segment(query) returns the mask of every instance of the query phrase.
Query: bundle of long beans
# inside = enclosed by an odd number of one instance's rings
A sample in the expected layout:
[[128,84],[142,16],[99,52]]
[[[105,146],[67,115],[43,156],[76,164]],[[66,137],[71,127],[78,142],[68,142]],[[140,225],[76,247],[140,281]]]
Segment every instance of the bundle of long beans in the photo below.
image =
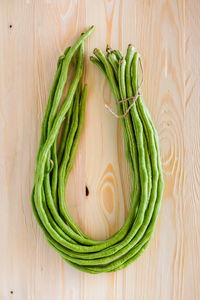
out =
[[[69,173],[72,167],[83,122],[87,89],[86,84],[82,89],[83,61],[83,43],[93,30],[92,26],[88,31],[81,35],[77,42],[72,46],[66,49],[63,55],[59,58],[55,76],[42,125],[40,144],[37,159],[34,186],[32,194],[32,205],[34,213],[48,241],[68,263],[83,271],[91,273],[111,272],[124,268],[142,254],[152,235],[159,209],[163,186],[162,172],[156,131],[139,92],[138,77],[139,54],[135,50],[133,46],[129,45],[124,59],[120,51],[113,51],[108,47],[106,56],[101,50],[95,49],[94,53],[96,57],[91,57],[91,61],[98,65],[108,80],[116,102],[118,115],[122,116],[121,121],[123,125],[127,157],[130,163],[133,177],[133,191],[130,197],[130,210],[124,224],[118,232],[108,239],[103,241],[97,241],[90,238],[80,230],[68,213],[65,201],[65,188]],[[68,75],[69,67],[74,63],[74,74],[63,102],[61,100]]]

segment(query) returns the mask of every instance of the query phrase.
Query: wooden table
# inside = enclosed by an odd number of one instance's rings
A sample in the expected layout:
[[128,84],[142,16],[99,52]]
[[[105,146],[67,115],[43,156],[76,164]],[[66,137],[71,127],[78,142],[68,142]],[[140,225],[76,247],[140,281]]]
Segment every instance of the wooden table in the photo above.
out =
[[[200,29],[200,0],[136,0],[132,1],[124,0],[109,1],[91,0],[72,1],[40,0],[1,0],[0,5],[0,33],[1,37],[0,50],[0,165],[1,192],[0,211],[1,245],[0,264],[1,268],[0,289],[0,299],[66,300],[166,300],[200,300],[199,282],[200,278],[200,204],[199,200],[200,160],[200,93]],[[141,53],[144,71],[144,81],[142,92],[159,134],[165,182],[165,190],[161,211],[154,236],[146,252],[134,263],[124,270],[115,273],[94,275],[86,274],[74,269],[62,260],[59,256],[47,243],[32,214],[30,199],[41,122],[58,57],[66,46],[74,42],[81,32],[94,23],[95,31],[85,44],[86,60],[85,80],[89,85],[85,123],[75,161],[66,190],[66,200],[71,214],[85,232],[95,239],[106,239],[118,230],[123,223],[128,211],[131,180],[129,168],[124,156],[123,140],[120,123],[104,109],[104,103],[109,103],[114,107],[108,84],[101,73],[88,59],[95,47],[105,49],[107,43],[113,47],[125,51],[128,44],[133,43]],[[85,195],[85,186],[89,187],[89,196]]]

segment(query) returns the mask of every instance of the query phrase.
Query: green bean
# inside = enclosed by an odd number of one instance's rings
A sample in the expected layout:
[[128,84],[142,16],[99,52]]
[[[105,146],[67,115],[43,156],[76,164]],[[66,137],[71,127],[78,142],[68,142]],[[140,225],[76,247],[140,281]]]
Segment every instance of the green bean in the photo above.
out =
[[113,50],[112,53],[116,55],[117,59],[119,60],[123,58],[123,55],[121,51],[119,50]]
[[136,95],[138,90],[138,76],[135,74],[138,74],[138,61],[140,58],[140,54],[137,52],[135,52],[133,57],[132,66],[132,83],[133,95]]
[[107,75],[107,74],[105,70],[104,66],[99,60],[92,56],[90,56],[90,61],[97,65],[99,69],[103,72],[106,77]]
[[118,73],[118,66],[119,64],[115,54],[113,53],[109,53],[107,56],[108,61],[109,61],[113,68],[114,73],[117,79]]
[[[59,57],[56,72],[50,93],[41,129],[41,135],[37,158],[33,191],[31,197],[33,212],[48,242],[69,264],[82,271],[94,274],[104,272],[112,272],[124,268],[140,256],[146,248],[152,236],[160,207],[163,189],[163,177],[159,149],[159,145],[157,133],[139,90],[138,81],[138,64],[140,56],[132,45],[128,46],[125,58],[119,50],[113,50],[107,46],[107,56],[99,49],[94,50],[95,57],[91,56],[90,60],[103,72],[109,84],[115,100],[118,114],[123,117],[119,118],[123,128],[126,156],[130,164],[133,188],[130,197],[130,208],[127,218],[119,231],[109,238],[101,241],[93,240],[83,232],[69,214],[66,204],[65,195],[65,187],[74,161],[79,140],[84,122],[85,109],[87,92],[87,84],[82,89],[84,58],[84,50],[83,43],[93,30],[92,26],[88,31],[81,35],[77,42],[65,50],[63,55]],[[62,105],[60,103],[66,82],[70,80],[68,73],[72,60],[74,65],[74,73]]]

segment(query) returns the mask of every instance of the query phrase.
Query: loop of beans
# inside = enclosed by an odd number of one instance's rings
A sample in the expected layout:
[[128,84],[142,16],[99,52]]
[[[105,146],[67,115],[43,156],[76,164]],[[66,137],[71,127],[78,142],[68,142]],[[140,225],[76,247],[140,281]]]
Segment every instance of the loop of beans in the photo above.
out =
[[[36,218],[51,246],[69,263],[82,271],[90,273],[112,272],[124,268],[142,254],[152,235],[159,210],[163,187],[163,181],[157,134],[149,114],[140,95],[133,105],[130,98],[138,93],[138,64],[140,57],[131,44],[128,47],[125,59],[120,51],[107,48],[107,55],[98,49],[93,50],[95,57],[90,58],[103,72],[107,78],[116,101],[117,111],[119,115],[125,114],[130,105],[132,106],[124,118],[120,119],[122,123],[126,148],[126,154],[132,171],[133,181],[133,190],[130,196],[130,210],[124,224],[118,232],[108,239],[103,241],[95,241],[82,232],[70,216],[67,210],[65,200],[65,188],[69,173],[72,167],[83,123],[87,89],[87,84],[82,89],[83,61],[83,43],[93,30],[91,26],[78,40],[74,45],[66,49],[63,55],[59,58],[55,75],[42,125],[40,144],[37,158],[34,185],[32,193],[32,206]],[[68,88],[64,101],[60,103],[68,76],[69,70],[73,64],[74,73]],[[119,101],[129,97],[130,101]]]

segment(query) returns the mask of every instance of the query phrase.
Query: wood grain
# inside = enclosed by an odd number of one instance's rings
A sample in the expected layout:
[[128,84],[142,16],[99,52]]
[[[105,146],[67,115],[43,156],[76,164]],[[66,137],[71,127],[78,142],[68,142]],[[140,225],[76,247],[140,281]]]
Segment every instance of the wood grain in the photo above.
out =
[[[132,1],[120,0],[58,0],[24,0],[12,1],[2,0],[0,4],[0,64],[1,68],[0,77],[0,185],[1,189],[0,214],[1,237],[0,274],[0,299],[33,300],[37,299],[102,300],[162,300],[200,300],[199,280],[200,276],[200,204],[199,200],[200,156],[199,132],[200,118],[199,92],[200,80],[200,56],[199,52],[200,40],[199,26],[200,2],[185,0],[136,0]],[[95,47],[105,49],[107,43],[124,51],[131,41],[141,53],[144,70],[144,82],[142,90],[146,102],[158,130],[165,181],[165,189],[160,216],[153,239],[145,253],[134,263],[124,270],[109,274],[90,275],[79,272],[68,265],[47,244],[40,229],[36,223],[31,210],[30,199],[41,122],[56,65],[57,58],[66,46],[74,42],[80,33],[94,23],[95,31],[85,44],[86,57],[85,80],[89,85],[85,122],[74,165],[66,189],[66,200],[71,214],[85,232],[95,239],[104,239],[110,236],[122,226],[129,208],[129,197],[132,187],[129,167],[125,157],[121,125],[104,109],[104,103],[108,103],[114,108],[113,99],[106,81],[96,67],[91,64],[88,59]],[[89,195],[85,195],[87,185]]]

